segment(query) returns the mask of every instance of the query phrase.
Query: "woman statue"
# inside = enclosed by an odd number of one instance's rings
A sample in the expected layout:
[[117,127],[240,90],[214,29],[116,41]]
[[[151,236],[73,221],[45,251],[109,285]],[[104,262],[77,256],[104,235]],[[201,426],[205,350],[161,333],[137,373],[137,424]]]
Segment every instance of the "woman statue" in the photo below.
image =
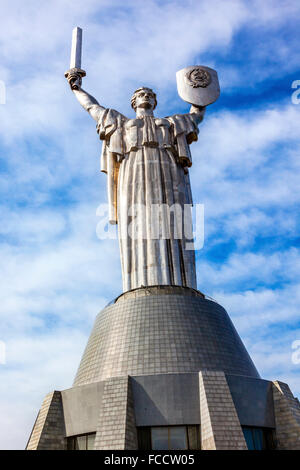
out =
[[108,181],[109,223],[117,224],[120,249],[124,292],[142,286],[165,285],[175,285],[197,288],[195,265],[195,257],[192,240],[191,206],[192,202],[188,169],[192,164],[189,144],[197,140],[198,125],[203,119],[205,107],[192,106],[189,114],[178,114],[164,118],[155,118],[153,112],[157,104],[156,95],[150,88],[142,87],[135,91],[130,102],[136,113],[136,119],[130,119],[115,110],[103,107],[94,98],[81,88],[81,76],[75,71],[71,72],[68,76],[69,84],[79,102],[97,122],[97,131],[103,143],[101,159],[101,171],[107,173]]

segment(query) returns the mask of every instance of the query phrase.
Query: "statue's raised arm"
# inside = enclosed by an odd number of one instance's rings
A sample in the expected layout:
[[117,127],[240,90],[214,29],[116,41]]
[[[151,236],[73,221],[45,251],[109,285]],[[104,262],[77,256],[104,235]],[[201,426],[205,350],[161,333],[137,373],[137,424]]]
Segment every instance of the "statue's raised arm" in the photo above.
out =
[[206,106],[200,106],[192,105],[189,112],[191,114],[195,117],[195,121],[199,124],[203,121],[206,109]]
[[76,97],[78,101],[86,111],[88,111],[91,116],[98,122],[105,110],[105,108],[99,104],[97,100],[91,95],[87,92],[81,88],[82,80],[82,74],[75,69],[71,69],[66,75],[71,89]]

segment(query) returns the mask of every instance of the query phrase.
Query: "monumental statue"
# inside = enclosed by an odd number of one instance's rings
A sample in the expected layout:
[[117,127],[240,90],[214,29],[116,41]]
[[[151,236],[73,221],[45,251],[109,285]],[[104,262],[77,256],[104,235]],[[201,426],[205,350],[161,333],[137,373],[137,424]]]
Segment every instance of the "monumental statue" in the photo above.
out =
[[137,115],[132,119],[115,110],[103,106],[80,86],[85,73],[81,68],[82,30],[74,28],[70,69],[65,74],[72,90],[79,102],[96,121],[98,134],[102,142],[101,170],[107,173],[109,212],[109,219],[112,224],[117,224],[121,256],[124,292],[113,300],[98,313],[74,380],[72,387],[61,391],[55,390],[46,395],[26,447],[31,450],[231,450],[300,449],[300,405],[286,384],[261,378],[229,316],[224,308],[196,288],[195,259],[193,244],[191,209],[192,200],[189,177],[192,161],[189,145],[197,139],[198,127],[203,118],[206,107],[219,97],[218,74],[212,69],[201,65],[187,67],[176,73],[178,94],[183,100],[192,105],[189,113],[157,118],[153,113],[156,106],[156,94],[148,87],[137,88],[130,101]]
[[190,144],[197,140],[198,126],[203,119],[206,105],[217,99],[219,92],[217,75],[214,70],[201,66],[188,67],[177,73],[178,89],[181,96],[192,104],[190,112],[186,114],[177,114],[162,118],[154,117],[154,110],[157,104],[156,94],[152,89],[143,86],[135,91],[131,99],[131,104],[136,114],[133,120],[113,109],[104,107],[92,96],[81,88],[82,77],[86,74],[81,68],[81,30],[77,27],[74,32],[71,62],[71,68],[66,74],[70,86],[78,101],[97,123],[97,131],[102,142],[101,171],[107,173],[108,185],[109,219],[111,224],[118,224],[118,230],[124,291],[144,286],[159,285],[176,285],[197,288],[196,280],[195,259],[193,244],[191,211],[192,199],[189,175],[192,159],[190,151]]

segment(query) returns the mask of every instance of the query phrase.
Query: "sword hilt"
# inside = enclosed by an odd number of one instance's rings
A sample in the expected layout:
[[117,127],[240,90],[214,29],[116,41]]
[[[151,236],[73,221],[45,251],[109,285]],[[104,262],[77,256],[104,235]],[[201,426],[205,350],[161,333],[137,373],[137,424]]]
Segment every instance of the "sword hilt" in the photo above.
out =
[[69,80],[70,75],[77,75],[77,78],[72,85],[70,85],[73,90],[75,90],[79,89],[81,85],[81,81],[82,77],[86,76],[86,72],[82,69],[78,68],[72,68],[65,72],[65,77]]

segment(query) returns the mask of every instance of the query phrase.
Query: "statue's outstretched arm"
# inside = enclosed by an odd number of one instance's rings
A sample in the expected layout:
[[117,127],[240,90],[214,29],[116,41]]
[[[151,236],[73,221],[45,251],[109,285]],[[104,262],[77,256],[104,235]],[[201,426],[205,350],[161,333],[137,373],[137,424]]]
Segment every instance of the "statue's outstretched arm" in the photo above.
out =
[[98,121],[105,108],[100,105],[96,99],[84,90],[81,88],[77,88],[79,89],[74,89],[73,91],[77,99],[84,109],[89,112],[90,115],[97,121]]
[[87,92],[81,88],[81,83],[82,79],[80,75],[75,72],[68,74],[67,78],[71,89],[75,95],[77,99],[84,109],[89,112],[90,115],[98,122],[99,119],[105,108],[100,105],[96,99]]
[[205,110],[206,112],[206,107],[204,106],[200,106],[192,105],[189,112],[195,116],[197,120],[198,124],[200,124],[204,118]]

